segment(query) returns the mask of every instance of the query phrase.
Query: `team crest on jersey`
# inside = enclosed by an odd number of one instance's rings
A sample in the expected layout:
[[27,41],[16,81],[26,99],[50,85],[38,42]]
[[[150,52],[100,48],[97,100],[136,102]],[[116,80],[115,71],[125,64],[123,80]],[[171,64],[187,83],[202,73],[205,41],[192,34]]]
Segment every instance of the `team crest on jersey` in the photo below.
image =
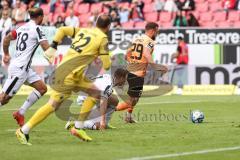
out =
[[150,42],[151,43],[148,43],[147,47],[151,49],[155,48],[154,47],[154,44]]

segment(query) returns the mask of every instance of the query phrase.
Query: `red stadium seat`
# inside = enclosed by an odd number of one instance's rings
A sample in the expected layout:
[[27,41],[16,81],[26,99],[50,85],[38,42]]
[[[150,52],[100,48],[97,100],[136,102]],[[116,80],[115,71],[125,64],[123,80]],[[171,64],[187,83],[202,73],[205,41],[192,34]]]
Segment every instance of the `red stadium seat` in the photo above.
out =
[[172,13],[168,12],[162,12],[161,11],[159,20],[162,22],[168,22],[172,21]]
[[207,12],[205,13],[201,13],[200,16],[200,20],[204,22],[208,22],[213,20],[212,19],[213,17],[211,12]]
[[211,3],[210,8],[211,11],[214,11],[223,10],[223,5],[222,1],[220,1],[216,3]]
[[145,4],[149,4],[153,2],[153,0],[144,0],[144,1]]
[[119,3],[118,6],[121,7],[125,8],[129,8],[130,4],[127,2],[121,2],[123,3]]
[[216,23],[212,21],[206,22],[202,21],[204,22],[200,22],[200,26],[204,27],[205,28],[215,28],[216,27]]
[[154,12],[154,3],[149,3],[151,4],[145,4],[143,10],[144,13],[150,12]]
[[204,0],[195,0],[195,3],[204,3],[206,1]]
[[233,26],[236,28],[240,28],[240,21],[235,21],[237,22],[234,22]]
[[144,29],[146,24],[146,22],[136,22],[135,24],[135,28],[140,29]]
[[109,11],[109,9],[108,8],[103,6],[103,13],[108,13]]
[[145,20],[150,22],[154,22],[158,21],[158,12],[153,12],[149,13],[146,13],[144,14]]
[[227,16],[226,12],[222,11],[223,12],[217,12],[213,13],[214,21],[218,22],[221,21],[219,22],[226,21],[227,17]]
[[87,23],[88,22],[91,15],[91,13],[87,13],[85,14],[81,14],[79,17],[80,25],[83,23]]
[[101,3],[93,3],[90,8],[91,13],[92,12],[96,10],[99,10],[97,11],[102,12],[103,8],[103,4]]
[[76,11],[78,14],[79,3],[75,3],[73,7],[75,13]]
[[83,0],[75,0],[75,3],[79,5]]
[[88,27],[88,23],[82,23],[81,22],[80,27],[85,27],[83,28]]
[[219,22],[216,24],[218,27],[219,28],[228,28],[233,26],[233,24],[228,22],[226,22],[222,21],[224,22]]
[[61,14],[59,13],[64,13],[64,5],[60,4],[58,4],[55,8],[55,9],[54,13]]
[[122,27],[125,29],[133,29],[134,23],[133,21],[128,21],[130,22],[122,23]]
[[240,17],[240,12],[238,11],[230,11],[228,14],[228,21],[239,21]]
[[164,29],[173,28],[173,26],[172,22],[160,22],[158,23],[161,28],[166,28]]
[[204,2],[206,3],[196,4],[196,11],[200,12],[201,13],[207,12],[209,9],[209,7],[208,2]]
[[192,14],[196,17],[194,18],[199,19],[200,15],[200,13],[196,11],[192,12]]
[[39,7],[43,9],[44,15],[48,15],[50,12],[50,5],[48,4],[43,4]]
[[89,3],[83,3],[79,5],[78,8],[78,13],[83,14],[85,14],[89,12],[89,9],[90,7]]
[[208,0],[209,3],[215,3],[220,1],[222,0]]

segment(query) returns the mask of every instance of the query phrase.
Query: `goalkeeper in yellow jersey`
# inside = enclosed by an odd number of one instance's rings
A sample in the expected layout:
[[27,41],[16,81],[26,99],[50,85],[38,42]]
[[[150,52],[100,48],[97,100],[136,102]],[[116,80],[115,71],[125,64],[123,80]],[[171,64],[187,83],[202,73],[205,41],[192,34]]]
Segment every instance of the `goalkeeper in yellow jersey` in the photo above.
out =
[[96,103],[100,96],[100,92],[94,84],[83,75],[87,67],[94,59],[98,57],[102,60],[104,69],[107,70],[110,68],[111,64],[108,48],[108,39],[107,34],[109,30],[111,21],[108,15],[104,14],[98,17],[95,28],[84,28],[62,27],[58,29],[53,40],[51,47],[44,53],[47,58],[51,61],[55,54],[58,45],[65,36],[70,36],[73,38],[72,43],[67,53],[63,58],[63,60],[57,67],[52,78],[52,82],[51,86],[53,90],[50,97],[49,101],[43,106],[37,110],[35,114],[31,117],[29,121],[21,128],[16,131],[16,135],[20,143],[24,144],[28,144],[29,134],[30,130],[32,129],[46,118],[57,109],[63,102],[65,100],[70,97],[72,92],[82,91],[88,94],[87,98],[82,105],[80,112],[79,119],[75,122],[75,126],[70,130],[71,134],[85,141],[90,141],[92,140],[86,133],[83,129],[84,127],[84,122],[88,116],[92,108]]

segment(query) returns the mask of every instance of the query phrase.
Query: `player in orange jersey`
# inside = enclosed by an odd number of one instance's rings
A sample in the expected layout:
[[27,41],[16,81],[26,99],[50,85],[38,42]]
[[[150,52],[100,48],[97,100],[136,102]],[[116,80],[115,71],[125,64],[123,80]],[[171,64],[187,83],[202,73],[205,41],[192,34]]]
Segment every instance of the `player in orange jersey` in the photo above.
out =
[[127,116],[125,120],[129,123],[133,123],[135,122],[132,117],[131,114],[135,105],[136,105],[138,101],[141,96],[143,90],[144,78],[149,63],[155,70],[165,73],[167,72],[167,67],[153,63],[152,55],[154,48],[155,43],[154,41],[158,33],[158,24],[157,24],[153,22],[150,22],[146,24],[145,29],[145,34],[134,40],[131,45],[129,49],[127,50],[126,59],[128,63],[127,66],[127,70],[129,71],[127,79],[129,86],[128,91],[128,95],[129,95],[128,99],[121,103],[119,103],[116,109],[118,111],[128,109]]

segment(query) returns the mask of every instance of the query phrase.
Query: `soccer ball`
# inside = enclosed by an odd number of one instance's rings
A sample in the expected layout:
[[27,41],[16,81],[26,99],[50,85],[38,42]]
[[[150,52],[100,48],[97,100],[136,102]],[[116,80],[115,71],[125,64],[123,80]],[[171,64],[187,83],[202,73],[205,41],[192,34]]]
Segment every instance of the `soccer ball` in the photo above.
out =
[[195,110],[191,112],[191,117],[190,117],[193,123],[202,123],[204,119],[204,115],[203,112],[202,112],[198,110]]

